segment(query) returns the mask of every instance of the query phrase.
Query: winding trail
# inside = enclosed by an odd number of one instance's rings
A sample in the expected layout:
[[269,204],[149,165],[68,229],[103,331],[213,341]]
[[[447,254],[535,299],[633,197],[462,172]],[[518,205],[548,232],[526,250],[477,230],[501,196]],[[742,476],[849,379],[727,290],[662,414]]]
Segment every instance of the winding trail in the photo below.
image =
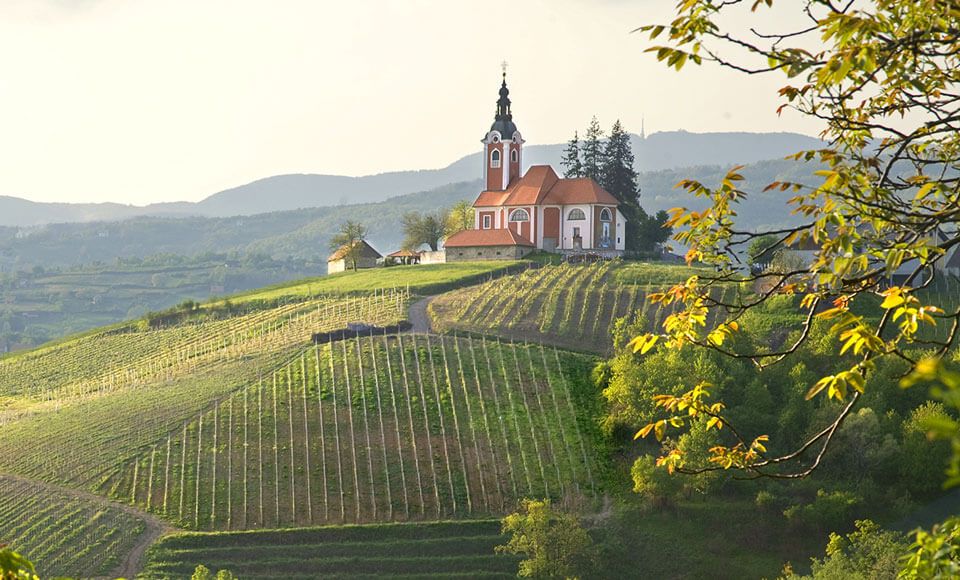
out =
[[429,304],[436,296],[428,296],[412,304],[409,308],[409,321],[412,325],[411,332],[421,334],[432,333],[433,331],[428,309]]
[[139,573],[143,565],[143,558],[147,549],[157,540],[164,535],[176,530],[173,526],[148,513],[127,504],[117,502],[93,493],[48,483],[12,474],[0,474],[0,479],[6,479],[26,484],[44,487],[56,492],[97,503],[104,504],[138,518],[144,522],[145,528],[136,542],[116,568],[107,575],[99,578],[113,579],[118,578],[133,578]]

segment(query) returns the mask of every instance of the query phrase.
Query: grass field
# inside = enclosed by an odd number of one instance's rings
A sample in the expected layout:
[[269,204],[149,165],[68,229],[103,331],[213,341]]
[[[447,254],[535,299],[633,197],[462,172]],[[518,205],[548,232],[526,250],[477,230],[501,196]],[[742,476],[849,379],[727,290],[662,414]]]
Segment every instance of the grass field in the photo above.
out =
[[362,578],[381,577],[404,578],[510,578],[516,576],[517,558],[494,554],[494,546],[504,542],[497,521],[458,521],[423,524],[397,524],[323,527],[288,530],[224,533],[184,533],[166,537],[150,550],[146,567],[141,577],[146,579],[187,578],[200,563],[214,570],[229,569],[241,578]]
[[312,296],[320,294],[365,294],[379,289],[404,288],[414,294],[429,295],[476,283],[493,276],[499,275],[525,265],[523,261],[490,261],[441,264],[431,264],[400,266],[362,270],[357,272],[349,271],[272,286],[231,296],[230,300],[237,303],[255,300],[273,300],[293,297]]
[[99,502],[34,482],[27,482],[0,475],[0,544],[8,543],[10,547],[34,561],[42,577],[68,575],[78,577],[105,575],[115,567],[121,558],[133,545],[145,527],[142,520],[103,501]]
[[506,514],[523,496],[552,497],[567,505],[585,505],[597,492],[598,461],[594,452],[593,416],[574,402],[573,383],[587,383],[588,358],[531,345],[425,335],[364,337],[312,347],[247,387],[212,405],[101,482],[100,492],[142,507],[190,529],[243,529],[314,525],[318,523],[428,520]]
[[431,302],[430,310],[435,326],[440,328],[492,334],[523,340],[543,341],[574,350],[607,353],[612,345],[611,330],[617,318],[644,315],[650,325],[657,325],[665,314],[646,301],[647,293],[683,280],[699,271],[684,266],[656,265],[641,263],[599,262],[586,265],[546,265],[514,274],[505,274],[482,284],[444,294]]

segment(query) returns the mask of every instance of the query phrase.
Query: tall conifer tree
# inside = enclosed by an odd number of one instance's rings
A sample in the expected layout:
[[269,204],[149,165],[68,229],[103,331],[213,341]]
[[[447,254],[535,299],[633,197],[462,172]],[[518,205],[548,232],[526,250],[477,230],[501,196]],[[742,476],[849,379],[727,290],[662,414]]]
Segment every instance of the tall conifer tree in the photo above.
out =
[[581,161],[580,148],[578,133],[576,130],[573,137],[568,143],[562,159],[561,164],[565,169],[564,178],[578,178],[583,177],[583,165]]
[[583,176],[591,178],[599,183],[603,179],[601,178],[604,162],[604,152],[602,140],[603,136],[603,132],[599,125],[595,115],[591,121],[585,136],[585,140],[582,148],[583,154],[583,161],[582,166],[583,172]]
[[639,193],[637,183],[637,173],[634,168],[635,161],[629,135],[624,129],[619,119],[614,123],[606,143],[603,156],[599,182],[601,186],[616,197],[624,205],[639,207]]

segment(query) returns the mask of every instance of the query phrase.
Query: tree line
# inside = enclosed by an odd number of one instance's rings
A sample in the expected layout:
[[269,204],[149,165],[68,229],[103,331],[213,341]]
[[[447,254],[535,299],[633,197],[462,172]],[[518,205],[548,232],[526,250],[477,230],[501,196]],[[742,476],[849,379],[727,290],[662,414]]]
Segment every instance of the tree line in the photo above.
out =
[[626,251],[636,256],[649,256],[659,252],[661,246],[671,236],[671,229],[667,226],[668,214],[662,210],[651,216],[640,205],[640,188],[629,134],[619,120],[615,121],[607,137],[602,129],[595,115],[591,120],[582,141],[577,131],[565,148],[561,163],[566,178],[591,178],[618,200],[620,210],[626,219]]

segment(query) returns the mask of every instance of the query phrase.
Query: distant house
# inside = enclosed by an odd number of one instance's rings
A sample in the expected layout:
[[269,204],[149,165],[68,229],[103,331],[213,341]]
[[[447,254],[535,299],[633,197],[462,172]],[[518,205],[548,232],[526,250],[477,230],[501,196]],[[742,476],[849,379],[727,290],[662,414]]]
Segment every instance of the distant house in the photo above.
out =
[[[328,274],[346,271],[353,268],[353,264],[348,254],[350,250],[345,244],[339,248],[327,258],[327,270]],[[372,268],[377,266],[378,260],[382,259],[382,255],[365,241],[361,240],[355,244],[360,246],[356,264],[357,268]]]
[[445,242],[445,262],[499,260],[512,260],[522,258],[536,248],[532,242],[509,229],[477,230],[463,230],[452,235]]
[[416,264],[420,263],[420,252],[413,251],[405,249],[402,249],[387,255],[387,258],[391,259],[395,262],[403,265]]

